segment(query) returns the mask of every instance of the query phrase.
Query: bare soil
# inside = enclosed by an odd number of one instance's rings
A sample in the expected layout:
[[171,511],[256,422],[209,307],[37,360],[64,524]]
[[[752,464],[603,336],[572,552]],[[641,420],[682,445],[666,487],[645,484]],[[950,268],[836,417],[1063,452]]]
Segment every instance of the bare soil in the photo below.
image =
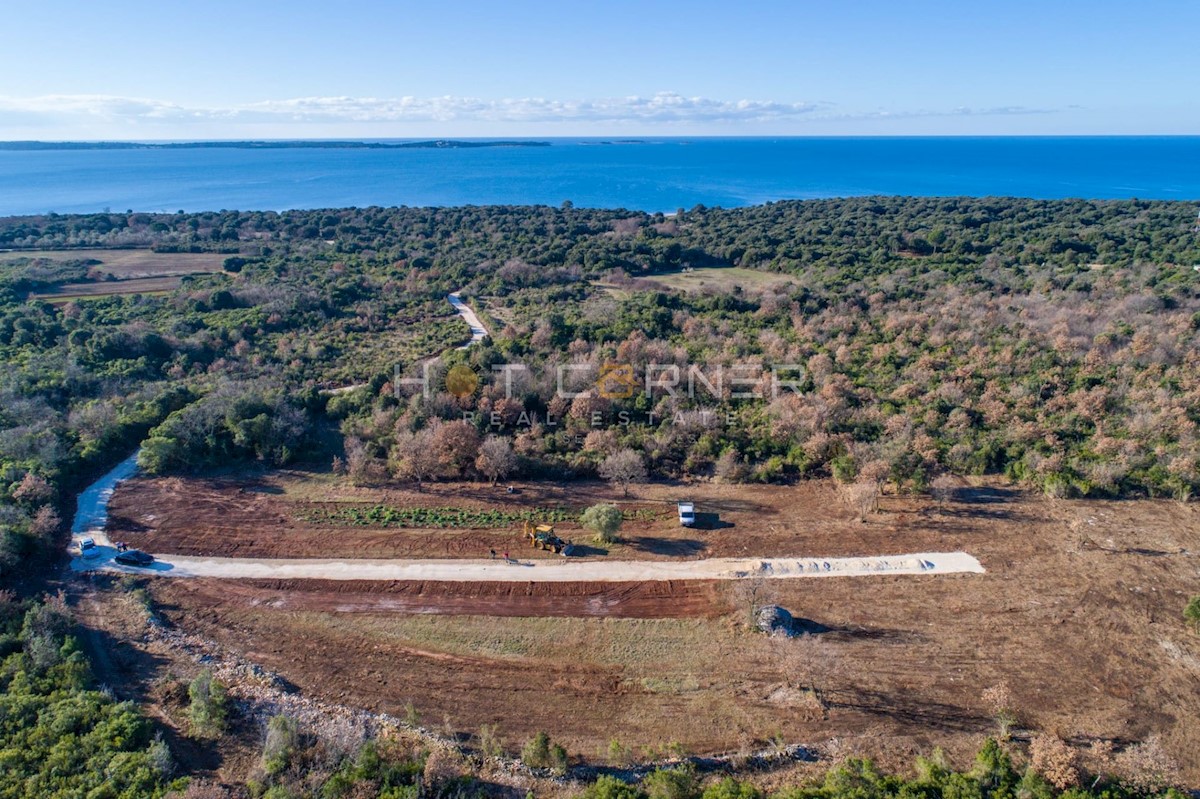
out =
[[[321,473],[283,472],[244,478],[136,478],[120,484],[110,505],[111,537],[154,553],[223,557],[422,558],[477,558],[510,551],[524,558],[557,557],[528,547],[519,525],[477,529],[370,527],[315,521],[326,509],[378,505],[508,510],[561,507],[579,510],[599,502],[615,502],[631,517],[623,524],[618,544],[596,544],[577,522],[555,524],[560,537],[576,541],[580,557],[610,557],[624,560],[797,555],[840,556],[969,549],[981,539],[977,531],[938,514],[914,499],[889,496],[870,525],[852,519],[829,484],[814,482],[791,487],[655,484],[636,486],[630,499],[603,483],[522,484],[514,495],[501,488],[477,483],[435,483],[423,487],[359,488]],[[679,499],[695,500],[700,523],[692,529],[679,526],[675,504]]]
[[189,581],[184,593],[194,601],[204,599],[215,603],[240,598],[253,607],[259,605],[282,611],[314,611],[336,613],[401,613],[409,615],[464,615],[506,617],[705,618],[714,618],[727,612],[728,605],[716,581],[526,583],[494,582],[363,581],[324,580],[224,580],[202,578]]
[[[1181,614],[1189,596],[1200,593],[1200,517],[1195,506],[1162,501],[1051,501],[996,484],[966,487],[944,507],[923,499],[886,497],[882,512],[861,523],[838,503],[830,485],[811,483],[793,487],[641,485],[632,504],[669,510],[661,519],[628,523],[619,557],[653,558],[785,554],[855,555],[963,549],[983,561],[987,575],[636,585],[151,580],[152,593],[167,618],[281,673],[308,695],[402,715],[411,701],[427,723],[471,735],[483,724],[498,724],[513,749],[542,728],[575,752],[595,759],[614,737],[639,751],[675,742],[694,752],[735,751],[772,736],[871,755],[900,768],[939,745],[964,766],[984,737],[997,729],[981,693],[1000,683],[1011,688],[1023,730],[1051,730],[1081,744],[1101,738],[1122,744],[1158,735],[1183,766],[1188,784],[1199,784],[1200,638],[1187,630]],[[511,530],[374,530],[298,522],[296,509],[329,502],[416,503],[432,506],[585,505],[614,496],[606,486],[587,484],[524,486],[518,495],[474,484],[360,490],[323,475],[288,473],[246,479],[135,479],[118,490],[111,510],[116,535],[154,550],[218,555],[423,557],[479,555],[492,545],[519,547],[519,533]],[[826,630],[803,640],[768,639],[745,628],[751,589]],[[720,521],[696,532],[677,527],[670,502],[689,498]],[[826,707],[814,706],[806,688],[816,688]]]

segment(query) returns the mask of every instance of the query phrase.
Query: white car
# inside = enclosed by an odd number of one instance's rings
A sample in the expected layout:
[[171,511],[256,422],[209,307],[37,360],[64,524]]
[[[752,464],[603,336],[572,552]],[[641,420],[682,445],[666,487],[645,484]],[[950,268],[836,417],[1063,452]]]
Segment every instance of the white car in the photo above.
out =
[[695,523],[695,514],[694,503],[688,502],[679,502],[678,507],[679,523],[684,527],[692,527]]
[[79,545],[81,558],[93,558],[99,556],[100,551],[91,537],[82,538]]

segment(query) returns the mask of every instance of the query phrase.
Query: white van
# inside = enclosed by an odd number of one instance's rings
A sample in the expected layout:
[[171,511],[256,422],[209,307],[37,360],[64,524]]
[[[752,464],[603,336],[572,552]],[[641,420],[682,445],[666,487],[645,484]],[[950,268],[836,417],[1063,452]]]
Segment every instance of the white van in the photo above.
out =
[[678,507],[679,523],[684,527],[692,527],[695,523],[695,514],[694,503],[690,502],[679,502]]
[[93,539],[89,537],[82,538],[79,545],[81,558],[93,558],[99,556],[100,552]]

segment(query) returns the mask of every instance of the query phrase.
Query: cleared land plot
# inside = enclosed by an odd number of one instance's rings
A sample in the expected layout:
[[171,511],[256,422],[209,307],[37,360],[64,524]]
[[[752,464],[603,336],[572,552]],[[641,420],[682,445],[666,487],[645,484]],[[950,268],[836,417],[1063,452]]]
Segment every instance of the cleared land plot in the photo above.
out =
[[25,250],[0,253],[0,261],[30,258],[40,258],[62,261],[93,260],[101,262],[95,268],[113,276],[119,280],[166,276],[178,276],[221,272],[224,260],[230,256],[219,253],[160,253],[145,249],[112,250],[106,249],[73,249],[69,250]]
[[[943,745],[963,765],[994,724],[980,694],[995,684],[1008,683],[1026,724],[1080,739],[1138,740],[1156,733],[1197,780],[1200,731],[1192,721],[1200,712],[1200,639],[1188,632],[1180,614],[1200,575],[1200,525],[1195,508],[1164,501],[1049,501],[996,485],[968,488],[944,507],[919,499],[886,498],[883,512],[862,525],[832,500],[832,488],[816,483],[792,487],[695,486],[686,491],[701,512],[722,502],[720,517],[734,526],[683,532],[667,518],[631,523],[640,543],[622,545],[649,558],[668,557],[657,546],[688,554],[818,552],[834,555],[964,549],[978,556],[989,572],[981,575],[765,581],[758,596],[828,628],[814,639],[777,641],[743,630],[748,601],[739,584],[684,581],[643,584],[151,580],[151,590],[168,619],[250,657],[317,697],[401,714],[410,700],[428,722],[468,733],[495,722],[516,747],[540,728],[593,758],[614,737],[635,748],[677,741],[695,751],[732,750],[777,733],[789,741],[820,742],[835,738],[903,767],[911,755]],[[114,536],[153,535],[215,549],[272,550],[281,534],[291,547],[451,552],[497,540],[520,543],[511,531],[369,529],[301,525],[278,510],[307,502],[416,501],[445,506],[451,494],[484,507],[501,505],[490,487],[459,484],[422,492],[357,489],[319,475],[261,475],[241,495],[231,482],[135,480],[118,490],[113,507]],[[512,502],[585,504],[608,495],[605,485],[530,486]],[[679,497],[679,487],[639,486],[638,505]],[[147,533],[131,529],[139,517],[166,512],[179,517],[146,521]],[[803,686],[818,686],[828,707],[815,707]]]
[[136,278],[121,280],[64,284],[49,292],[38,294],[38,298],[49,300],[53,302],[120,295],[160,293],[172,291],[181,285],[182,278],[175,276]]
[[[580,557],[625,560],[799,555],[839,557],[963,550],[976,554],[977,538],[935,515],[918,499],[887,497],[871,525],[857,523],[829,483],[809,482],[790,487],[656,484],[636,486],[628,500],[607,484],[592,482],[519,484],[517,494],[482,483],[429,483],[419,491],[402,483],[389,488],[362,488],[325,473],[291,471],[222,478],[135,478],[119,485],[110,504],[111,535],[147,551],[195,556],[286,558],[478,558],[507,550],[523,559],[559,557],[527,546],[519,517],[554,521],[560,536],[580,544]],[[575,521],[562,521],[599,502],[615,502],[626,514],[619,543],[600,545]],[[698,526],[684,529],[678,523],[675,503],[683,498],[697,503]],[[377,522],[391,508],[400,520],[421,513],[422,524]],[[503,514],[503,522],[487,521],[491,515]],[[562,515],[549,519],[551,509]]]
[[35,258],[56,261],[99,261],[97,265],[89,267],[89,278],[98,272],[101,279],[62,284],[35,296],[55,302],[118,295],[163,293],[179,288],[184,276],[222,272],[224,259],[229,256],[218,253],[159,253],[144,249],[131,250],[79,249],[75,250],[33,250],[0,253],[0,263],[20,259]]
[[639,279],[628,285],[617,285],[599,282],[593,283],[619,298],[627,296],[638,290],[654,290],[660,287],[678,291],[693,292],[709,291],[726,294],[737,288],[748,291],[761,291],[785,286],[795,282],[795,278],[789,275],[737,267],[710,267],[693,269],[669,274],[659,274]]

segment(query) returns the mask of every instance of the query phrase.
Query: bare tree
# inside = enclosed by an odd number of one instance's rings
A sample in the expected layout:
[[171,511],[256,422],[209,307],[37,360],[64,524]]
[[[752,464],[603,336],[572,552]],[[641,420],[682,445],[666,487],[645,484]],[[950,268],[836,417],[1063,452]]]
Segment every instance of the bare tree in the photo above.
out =
[[1141,793],[1152,795],[1159,793],[1168,787],[1178,784],[1181,774],[1179,765],[1162,744],[1161,739],[1156,736],[1127,748],[1115,756],[1113,763],[1115,774],[1124,784]]
[[756,615],[759,608],[766,605],[773,604],[773,594],[768,588],[766,581],[760,576],[732,581],[730,585],[730,595],[735,608],[745,612],[745,623],[748,628],[753,629],[756,623]]
[[839,493],[844,503],[858,515],[860,522],[866,522],[868,515],[878,509],[878,502],[880,494],[880,484],[873,480],[859,480],[852,483],[844,484],[839,487]]
[[489,436],[481,444],[475,462],[475,467],[480,473],[489,478],[493,485],[514,471],[517,463],[515,454],[508,439],[498,436]]
[[957,481],[949,474],[939,474],[930,484],[930,493],[934,500],[940,505],[944,505],[951,501],[954,497],[957,485]]
[[439,455],[434,446],[433,432],[429,427],[415,433],[401,432],[397,434],[395,444],[391,452],[392,470],[397,477],[415,480],[419,490],[422,482],[432,478],[439,473],[441,466]]
[[724,451],[717,459],[714,465],[714,475],[723,482],[738,483],[745,479],[748,471],[743,460],[737,451],[731,448]]
[[816,635],[804,635],[796,638],[779,638],[774,640],[773,647],[776,661],[788,686],[806,694],[815,708],[823,715],[828,707],[825,695],[841,669],[835,648],[827,640]]
[[632,449],[625,448],[605,459],[599,468],[600,476],[623,490],[623,496],[628,497],[630,484],[645,482],[647,478],[647,470],[641,455]]
[[364,442],[357,439],[347,439],[346,448],[346,471],[352,482],[361,485],[370,485],[381,481],[386,475],[386,469],[381,459],[374,456],[369,452]]
[[1000,683],[984,690],[981,697],[986,707],[992,714],[998,726],[1000,740],[1006,740],[1010,737],[1012,729],[1019,721],[1016,705],[1016,701],[1007,683]]

